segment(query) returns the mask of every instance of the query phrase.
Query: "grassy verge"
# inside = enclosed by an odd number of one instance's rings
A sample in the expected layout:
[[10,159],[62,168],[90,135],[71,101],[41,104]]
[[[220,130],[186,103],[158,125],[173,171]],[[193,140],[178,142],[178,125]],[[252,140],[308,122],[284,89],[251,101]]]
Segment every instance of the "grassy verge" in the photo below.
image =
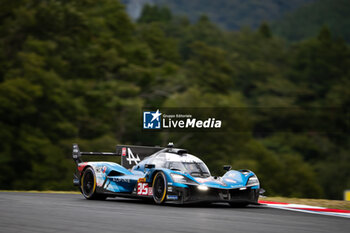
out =
[[276,197],[261,197],[260,200],[289,203],[298,204],[302,204],[316,206],[324,207],[328,208],[339,209],[350,210],[350,201],[333,200],[321,199],[310,199],[296,198]]

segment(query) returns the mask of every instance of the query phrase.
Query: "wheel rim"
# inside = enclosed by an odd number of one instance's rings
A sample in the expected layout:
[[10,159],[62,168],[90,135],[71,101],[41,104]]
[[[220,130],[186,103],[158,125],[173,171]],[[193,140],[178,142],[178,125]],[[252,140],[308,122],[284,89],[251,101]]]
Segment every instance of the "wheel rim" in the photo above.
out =
[[165,194],[166,190],[165,180],[162,174],[160,173],[158,173],[155,178],[153,186],[153,195],[154,199],[157,203],[161,203],[163,202],[165,198]]

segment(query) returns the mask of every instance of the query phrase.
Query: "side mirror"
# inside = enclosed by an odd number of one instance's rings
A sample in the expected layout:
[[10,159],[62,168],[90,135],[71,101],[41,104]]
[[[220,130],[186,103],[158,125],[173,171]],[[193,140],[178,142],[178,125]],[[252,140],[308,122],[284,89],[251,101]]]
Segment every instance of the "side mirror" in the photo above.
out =
[[155,168],[155,164],[145,164],[145,168],[146,168],[150,169]]
[[232,166],[230,165],[225,165],[224,164],[223,169],[227,171],[231,170]]

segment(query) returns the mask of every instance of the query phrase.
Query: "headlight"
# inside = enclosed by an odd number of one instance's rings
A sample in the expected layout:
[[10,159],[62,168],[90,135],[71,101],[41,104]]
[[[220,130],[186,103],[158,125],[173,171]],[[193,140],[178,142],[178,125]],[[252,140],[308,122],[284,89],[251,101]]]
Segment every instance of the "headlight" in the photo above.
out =
[[203,185],[199,185],[197,186],[199,190],[203,191],[207,191],[209,188],[207,186]]
[[190,179],[184,176],[179,174],[171,173],[171,176],[174,182],[179,183],[188,184],[192,184],[197,185],[197,183]]
[[254,186],[259,185],[259,181],[257,177],[255,175],[249,178],[246,186]]

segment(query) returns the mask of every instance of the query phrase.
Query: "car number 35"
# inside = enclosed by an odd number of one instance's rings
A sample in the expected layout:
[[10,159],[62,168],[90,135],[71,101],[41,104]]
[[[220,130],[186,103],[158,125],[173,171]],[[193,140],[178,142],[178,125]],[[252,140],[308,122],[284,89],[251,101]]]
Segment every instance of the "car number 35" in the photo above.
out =
[[138,183],[137,190],[137,195],[152,195],[152,187],[151,189],[148,185],[148,183]]

